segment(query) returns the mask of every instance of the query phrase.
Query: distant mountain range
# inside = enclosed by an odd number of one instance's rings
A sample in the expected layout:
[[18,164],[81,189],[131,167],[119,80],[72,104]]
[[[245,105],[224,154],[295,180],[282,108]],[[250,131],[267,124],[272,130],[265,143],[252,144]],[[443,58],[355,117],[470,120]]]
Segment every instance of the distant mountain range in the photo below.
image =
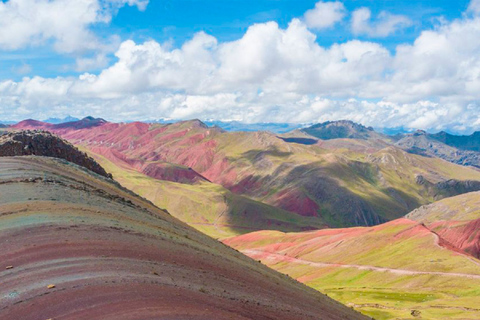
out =
[[458,136],[443,132],[432,134],[419,130],[413,133],[399,133],[393,136],[375,132],[372,127],[365,127],[350,121],[335,121],[318,124],[289,133],[289,139],[292,139],[295,132],[301,132],[300,137],[305,139],[304,134],[320,140],[348,139],[359,140],[367,140],[373,142],[390,144],[400,148],[410,153],[440,158],[450,162],[466,166],[472,166],[480,168],[480,131],[467,136]]
[[69,122],[78,121],[81,119],[69,116],[64,117],[66,118],[49,118],[43,121],[44,122],[53,124],[57,124]]
[[[304,124],[282,123],[245,123],[238,121],[225,121],[209,120],[201,121],[211,127],[215,126],[227,131],[244,131],[248,132],[257,131],[269,131],[275,133],[285,133],[305,126]],[[181,120],[163,119],[156,120],[146,121],[146,123],[152,123],[169,124],[178,122],[182,122]]]
[[[374,225],[397,218],[420,206],[442,198],[480,189],[480,171],[444,162],[437,157],[414,154],[407,148],[399,144],[400,136],[391,137],[350,121],[329,122],[291,131],[285,134],[276,134],[266,131],[242,132],[228,132],[218,127],[210,127],[198,119],[170,124],[126,123],[110,123],[102,119],[87,117],[81,120],[59,124],[52,124],[26,119],[11,129],[42,129],[51,131],[86,149],[99,162],[106,161],[123,175],[119,168],[127,168],[159,181],[181,182],[187,184],[219,185],[223,188],[210,193],[213,198],[224,197],[229,215],[221,214],[218,208],[212,208],[210,212],[218,212],[218,222],[204,222],[214,230],[225,232],[248,232],[254,225],[259,229],[274,229],[286,231],[306,230],[310,228]],[[180,214],[188,221],[201,224],[194,214],[186,216],[186,207],[164,203],[172,214]],[[271,215],[273,208],[282,209],[281,213]],[[152,202],[162,198],[152,194]],[[269,208],[258,210],[260,204]],[[182,187],[187,195],[189,188]],[[248,207],[248,211],[238,210]]]
[[0,138],[0,251],[2,285],[0,289],[0,319],[186,319],[209,320],[213,319],[306,320],[332,320],[368,318],[322,294],[251,259],[186,225],[105,175],[105,171],[83,153],[64,140],[46,133],[32,131],[8,133]]
[[[264,131],[230,131],[195,120],[170,123],[112,123],[99,118],[87,117],[77,121],[54,124],[27,119],[5,130],[12,131],[34,129],[30,134],[46,135],[37,130],[48,130],[66,139],[93,158],[122,185],[144,197],[182,221],[279,271],[287,274],[372,317],[379,319],[442,319],[457,315],[463,319],[479,319],[480,253],[480,208],[479,132],[468,136],[457,136],[442,132],[433,135],[422,131],[389,135],[350,121],[333,121],[294,129],[284,133]],[[20,143],[15,150],[22,154],[31,150],[29,139],[12,140],[8,134],[2,136],[7,146]],[[15,164],[17,175],[26,175],[20,164]],[[138,235],[139,229],[135,229],[131,235]],[[49,199],[57,199],[49,194],[44,194]],[[107,224],[117,220],[108,219]],[[139,213],[134,217],[145,217]]]
[[[262,123],[248,124],[236,121],[204,121],[205,126],[222,128],[227,131],[242,131],[246,132],[267,131],[279,134],[284,141],[305,144],[315,144],[319,140],[327,140],[346,139],[374,141],[394,145],[410,153],[437,157],[457,164],[476,167],[480,168],[480,131],[466,136],[453,135],[443,131],[434,134],[419,130],[410,133],[401,128],[393,129],[382,129],[383,133],[375,131],[373,127],[368,127],[346,120],[338,120],[306,126],[298,124],[284,123]],[[86,117],[81,120],[74,117],[68,116],[62,119],[58,118],[50,118],[42,122],[30,120],[31,128],[37,123],[41,126],[48,128],[44,123],[55,125],[64,124],[65,128],[71,126],[95,126],[97,121],[104,122],[108,121],[91,117]],[[179,121],[160,119],[149,123],[171,124]],[[0,129],[16,123],[15,122],[0,122]]]

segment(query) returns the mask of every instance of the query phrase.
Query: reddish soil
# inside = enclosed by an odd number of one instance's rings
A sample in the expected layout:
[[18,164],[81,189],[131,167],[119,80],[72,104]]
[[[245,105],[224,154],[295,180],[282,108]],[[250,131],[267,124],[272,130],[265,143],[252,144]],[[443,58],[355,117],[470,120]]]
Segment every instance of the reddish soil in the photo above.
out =
[[0,280],[0,319],[38,320],[42,319],[220,319],[367,319],[362,315],[295,281],[270,269],[185,225],[150,203],[111,181],[52,158],[30,157],[0,158]]
[[480,259],[480,219],[475,220],[458,222],[459,221],[443,221],[432,223],[429,227],[437,233],[442,238],[455,247],[464,251],[479,259]]
[[273,203],[274,205],[283,209],[289,211],[295,212],[303,216],[309,216],[314,217],[318,216],[318,212],[320,208],[318,204],[307,196],[307,195],[295,189],[291,190],[286,189],[277,194],[275,199]]

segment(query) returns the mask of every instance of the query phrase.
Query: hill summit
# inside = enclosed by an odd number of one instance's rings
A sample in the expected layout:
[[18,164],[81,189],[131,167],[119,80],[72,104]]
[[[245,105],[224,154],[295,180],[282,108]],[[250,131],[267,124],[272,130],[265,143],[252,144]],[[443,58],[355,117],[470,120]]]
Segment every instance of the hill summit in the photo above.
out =
[[27,131],[9,132],[0,136],[0,156],[21,156],[32,155],[59,158],[69,161],[92,171],[105,177],[111,178],[111,175],[106,172],[97,162],[86,154],[66,141],[46,131],[37,131],[25,130]]
[[371,137],[375,130],[371,127],[366,127],[360,124],[347,120],[341,120],[337,121],[330,121],[318,124],[300,130],[310,135],[323,140],[340,139],[367,139]]

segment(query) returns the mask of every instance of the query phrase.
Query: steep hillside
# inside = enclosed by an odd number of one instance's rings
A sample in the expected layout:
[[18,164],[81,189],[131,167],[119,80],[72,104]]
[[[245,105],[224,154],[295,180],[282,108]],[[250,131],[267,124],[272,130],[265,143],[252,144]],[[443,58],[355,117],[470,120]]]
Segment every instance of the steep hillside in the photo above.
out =
[[438,234],[452,245],[480,259],[480,192],[473,192],[445,199],[438,201],[427,206],[423,206],[409,213],[406,217],[413,220],[419,221],[427,225]]
[[[96,126],[80,129],[75,125],[67,128],[49,127],[52,131],[56,132],[73,143],[81,146],[92,155],[102,156],[117,166],[134,170],[154,178],[164,179],[166,168],[188,168],[211,182],[221,185],[236,194],[318,221],[317,225],[325,223],[332,227],[364,225],[374,225],[400,217],[420,206],[442,198],[466,192],[480,190],[480,172],[451,164],[436,158],[430,158],[409,154],[380,140],[370,145],[372,140],[346,139],[323,140],[311,145],[287,141],[267,132],[225,132],[218,128],[210,128],[197,120],[164,125],[135,122],[127,124],[104,123]],[[23,128],[21,123],[15,128]]]
[[209,182],[205,180],[194,183],[171,181],[150,177],[142,173],[114,163],[103,156],[93,154],[96,160],[114,176],[115,180],[120,182],[125,187],[148,199],[161,208],[167,209],[169,213],[199,230],[215,238],[224,238],[259,230],[279,230],[287,232],[300,231],[325,228],[326,224],[320,219],[312,217],[304,217],[233,193],[220,185]]
[[480,149],[479,134],[475,134],[471,136],[454,136],[443,132],[436,134],[429,134],[423,131],[418,131],[414,133],[397,136],[398,141],[394,144],[412,153],[435,157],[438,157],[450,162],[466,166],[472,166],[480,168],[480,153],[478,149]]
[[468,221],[478,219],[480,218],[480,192],[472,192],[444,199],[433,203],[429,205],[423,206],[413,211],[406,216],[406,218],[428,224],[439,221]]
[[187,226],[156,207],[110,180],[102,177],[71,163],[51,158],[28,156],[24,157],[0,157],[0,260],[3,266],[0,275],[1,282],[0,319],[9,319],[246,319],[361,319],[360,315],[336,302],[273,271]]
[[446,241],[420,223],[406,219],[400,219],[379,226],[364,228],[335,229],[298,233],[284,233],[272,231],[256,232],[224,240],[225,243],[235,248],[275,269],[287,274],[349,305],[354,306],[366,314],[381,319],[478,319],[480,315],[478,306],[480,279],[480,261],[454,248]]

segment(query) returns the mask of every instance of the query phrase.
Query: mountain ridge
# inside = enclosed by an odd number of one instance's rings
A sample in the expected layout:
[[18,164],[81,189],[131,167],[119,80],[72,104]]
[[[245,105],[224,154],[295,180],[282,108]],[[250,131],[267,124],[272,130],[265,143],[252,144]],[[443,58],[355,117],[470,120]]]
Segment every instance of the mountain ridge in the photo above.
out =
[[[360,314],[323,295],[273,271],[193,229],[111,180],[100,176],[75,164],[53,157],[57,153],[50,147],[43,156],[0,156],[0,260],[3,264],[0,309],[0,318],[33,320],[54,318],[71,319],[95,318],[108,319],[192,319],[207,320],[220,318],[243,319],[318,319],[319,314],[324,319],[367,319]],[[41,142],[33,140],[32,149],[41,149]]]
[[22,131],[20,132],[10,132],[0,135],[0,156],[23,156],[27,155],[46,156],[63,159],[72,162],[107,178],[112,178],[111,174],[109,174],[92,158],[85,153],[80,151],[71,144],[60,138],[44,131]]
[[[400,217],[417,207],[443,197],[480,189],[480,184],[462,182],[465,180],[480,180],[480,173],[464,167],[458,167],[435,158],[426,158],[404,152],[399,148],[379,139],[338,139],[322,140],[310,145],[294,143],[280,139],[278,135],[268,132],[226,132],[216,127],[209,127],[197,120],[162,125],[137,122],[121,124],[100,121],[93,127],[85,127],[74,124],[61,127],[46,127],[94,155],[105,157],[117,164],[159,178],[167,179],[169,167],[181,173],[184,168],[189,168],[208,180],[224,187],[235,194],[306,217],[318,219],[319,224],[326,222],[329,227],[364,225],[374,225]],[[361,128],[369,134],[375,134],[371,129]],[[399,164],[403,170],[396,170]],[[21,129],[21,124],[14,128]],[[343,122],[350,126],[351,122]]]

